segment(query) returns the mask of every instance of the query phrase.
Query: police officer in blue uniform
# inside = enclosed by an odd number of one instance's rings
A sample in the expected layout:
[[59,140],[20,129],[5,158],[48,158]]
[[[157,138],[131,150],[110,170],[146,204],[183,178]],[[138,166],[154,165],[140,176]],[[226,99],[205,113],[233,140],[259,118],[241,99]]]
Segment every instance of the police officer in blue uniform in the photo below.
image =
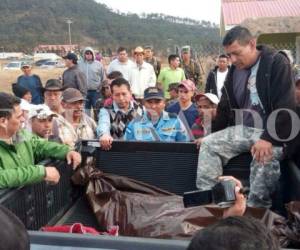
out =
[[167,142],[184,141],[189,141],[188,134],[185,127],[179,119],[176,114],[172,114],[164,111],[165,107],[165,101],[163,91],[155,87],[148,87],[144,92],[144,104],[146,111],[143,116],[137,117],[128,124],[130,125],[127,126],[124,138],[125,140],[154,141],[163,141]]

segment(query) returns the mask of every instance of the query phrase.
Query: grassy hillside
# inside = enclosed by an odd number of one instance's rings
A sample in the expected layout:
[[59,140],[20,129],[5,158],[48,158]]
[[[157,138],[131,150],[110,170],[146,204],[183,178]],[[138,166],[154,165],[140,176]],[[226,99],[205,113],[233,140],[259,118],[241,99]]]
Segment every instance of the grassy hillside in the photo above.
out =
[[128,15],[114,13],[104,5],[97,3],[92,0],[0,0],[0,47],[4,47],[6,51],[18,50],[29,51],[38,44],[64,44],[68,43],[68,27],[66,23],[66,18],[72,18],[74,23],[71,25],[72,31],[72,42],[81,45],[90,45],[101,48],[110,48],[114,50],[118,45],[123,45],[129,47],[148,44],[154,45],[158,49],[164,50],[168,47],[176,45],[192,44],[196,47],[201,48],[208,46],[217,47],[219,43],[219,28],[208,22],[194,22],[193,20],[167,16],[156,14],[146,15],[142,18],[134,14]]

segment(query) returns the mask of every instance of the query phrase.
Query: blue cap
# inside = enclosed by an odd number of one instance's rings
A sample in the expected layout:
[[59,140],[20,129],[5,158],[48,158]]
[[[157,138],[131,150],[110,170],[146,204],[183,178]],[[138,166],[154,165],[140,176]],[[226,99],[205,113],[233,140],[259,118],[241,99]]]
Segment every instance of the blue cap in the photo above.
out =
[[164,95],[163,91],[159,89],[156,87],[150,87],[146,89],[145,88],[144,95],[144,100],[157,99],[164,100]]
[[72,60],[74,64],[77,64],[78,58],[76,54],[71,52],[69,52],[69,53],[61,58],[65,59]]

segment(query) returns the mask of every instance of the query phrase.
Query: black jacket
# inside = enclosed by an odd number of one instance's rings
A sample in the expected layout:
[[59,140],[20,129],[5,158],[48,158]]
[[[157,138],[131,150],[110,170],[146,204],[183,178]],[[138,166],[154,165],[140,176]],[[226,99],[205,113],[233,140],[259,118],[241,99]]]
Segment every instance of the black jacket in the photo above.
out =
[[[218,66],[217,66],[212,70],[211,70],[207,78],[206,84],[205,87],[205,93],[210,93],[214,94],[220,98],[218,95],[217,84],[217,76]],[[228,67],[228,71],[230,68],[231,67]]]
[[206,83],[205,88],[205,93],[212,93],[218,96],[217,85],[217,73],[218,67],[217,65],[214,69],[209,72]]
[[[276,52],[276,51],[265,46],[258,46],[257,49],[262,52],[256,80],[256,85],[259,97],[266,113],[266,119],[263,121],[264,131],[260,138],[272,143],[274,145],[282,146],[283,142],[272,137],[266,129],[267,120],[272,112],[278,109],[287,109],[295,111],[295,91],[292,76],[291,66],[287,58],[281,53]],[[232,66],[225,81],[220,102],[217,109],[217,115],[212,125],[213,132],[224,129],[227,127],[235,125],[234,109],[240,109],[235,98],[233,90],[233,73],[236,66]],[[291,127],[291,121],[289,113],[284,111],[278,113],[275,124],[277,135],[280,139],[284,139],[289,138]]]

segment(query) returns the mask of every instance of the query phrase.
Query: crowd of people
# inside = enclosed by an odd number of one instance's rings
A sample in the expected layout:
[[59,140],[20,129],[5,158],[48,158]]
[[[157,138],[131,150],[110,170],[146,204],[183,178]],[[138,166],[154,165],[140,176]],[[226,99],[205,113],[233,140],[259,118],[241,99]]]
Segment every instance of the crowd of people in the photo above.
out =
[[160,61],[154,56],[152,46],[138,47],[134,49],[133,61],[129,59],[127,48],[121,47],[117,49],[117,57],[106,67],[96,59],[93,49],[88,46],[83,52],[83,58],[79,61],[76,54],[70,52],[64,57],[66,69],[63,73],[62,79],[49,79],[43,87],[39,76],[33,74],[30,64],[21,65],[23,73],[12,86],[13,95],[0,92],[0,188],[14,187],[44,180],[55,183],[59,181],[59,174],[53,166],[34,166],[35,161],[49,156],[61,159],[65,158],[75,167],[81,163],[80,155],[73,150],[77,141],[83,139],[98,139],[102,148],[109,151],[116,139],[134,141],[194,142],[200,147],[196,183],[199,190],[207,190],[212,188],[223,173],[222,167],[232,158],[243,152],[251,152],[253,157],[250,169],[250,191],[247,206],[269,208],[271,204],[271,195],[280,176],[280,160],[285,156],[284,151],[291,140],[290,136],[295,129],[289,112],[296,112],[300,97],[300,75],[293,76],[291,64],[286,55],[264,46],[257,46],[256,40],[246,28],[237,25],[226,34],[223,43],[225,53],[219,56],[216,67],[209,73],[205,85],[198,63],[191,59],[191,48],[187,46],[182,47],[181,55],[169,54],[167,67],[162,67]]

